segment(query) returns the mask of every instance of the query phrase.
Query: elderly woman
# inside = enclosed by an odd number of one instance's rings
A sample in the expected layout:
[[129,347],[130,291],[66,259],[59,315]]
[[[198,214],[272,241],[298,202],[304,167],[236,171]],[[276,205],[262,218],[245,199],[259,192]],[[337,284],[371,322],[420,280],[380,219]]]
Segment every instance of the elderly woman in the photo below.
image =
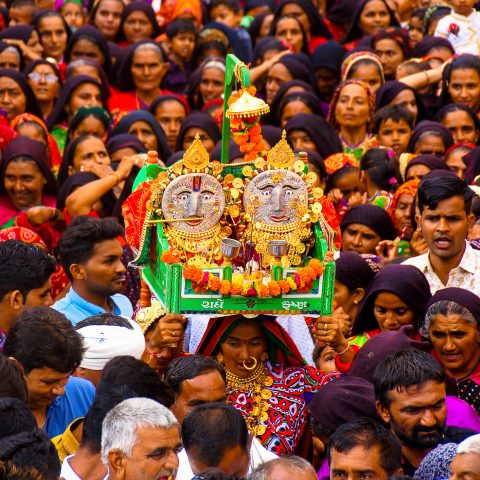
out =
[[348,80],[341,83],[337,88],[335,92],[331,103],[328,120],[337,130],[345,153],[349,153],[355,156],[359,160],[368,149],[375,145],[375,141],[371,133],[373,125],[373,118],[375,106],[375,95],[367,84],[361,81],[355,80]]
[[422,121],[416,125],[414,130],[407,149],[409,153],[435,155],[439,157],[443,157],[448,149],[453,146],[454,142],[453,136],[448,129],[439,122],[429,121]]
[[211,319],[196,353],[215,357],[224,366],[227,376],[227,401],[242,413],[252,434],[269,450],[280,455],[291,454],[297,451],[307,425],[307,412],[306,407],[315,392],[323,385],[339,374],[333,373],[328,374],[306,365],[293,341],[282,327],[274,319],[264,316],[248,319],[237,315],[220,319]]
[[411,210],[419,184],[419,180],[410,180],[401,185],[395,192],[393,196],[392,202],[389,208],[389,213],[400,238],[405,238],[409,239],[413,236],[412,214]]
[[444,367],[449,377],[455,381],[457,389],[456,395],[471,405],[480,413],[480,298],[468,290],[454,287],[438,290],[428,303],[424,325],[421,332],[428,336],[434,348],[434,354]]
[[200,110],[211,102],[220,99],[224,92],[225,72],[226,70],[224,58],[208,57],[191,75],[187,89],[188,102],[192,109],[196,109]]
[[161,82],[168,70],[168,62],[165,61],[162,51],[159,45],[150,40],[144,40],[130,47],[123,61],[120,66],[117,78],[117,85],[122,92],[114,95],[109,99],[109,107],[112,112],[118,109],[122,111],[130,111],[140,109],[148,109],[153,100],[163,93],[160,87]]

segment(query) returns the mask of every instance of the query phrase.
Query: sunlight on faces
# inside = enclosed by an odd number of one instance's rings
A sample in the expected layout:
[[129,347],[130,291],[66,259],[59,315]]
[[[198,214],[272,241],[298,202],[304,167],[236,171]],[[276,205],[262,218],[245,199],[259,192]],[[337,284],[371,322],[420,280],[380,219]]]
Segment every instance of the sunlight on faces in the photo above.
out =
[[366,62],[352,68],[348,76],[348,80],[349,79],[359,80],[365,82],[375,93],[382,85],[382,79],[381,74],[377,65],[371,61],[364,61]]
[[275,63],[270,69],[267,74],[266,87],[267,104],[271,104],[275,97],[280,87],[285,83],[292,80],[293,78],[286,66],[281,63]]
[[47,182],[45,178],[37,165],[33,160],[13,159],[7,165],[4,176],[4,186],[6,191],[12,202],[17,208],[21,209],[40,204],[44,187]]
[[219,99],[224,92],[225,73],[217,68],[213,67],[209,67],[202,72],[199,90],[202,100],[204,104],[211,100]]
[[188,220],[184,222],[177,222],[171,224],[172,228],[187,232],[199,232],[208,230],[218,224],[223,214],[225,206],[225,198],[222,186],[215,178],[207,174],[201,173],[181,176],[173,180],[166,188],[162,200],[162,210],[164,218],[174,219],[189,218],[202,218],[199,220]]
[[354,251],[358,253],[362,253],[375,254],[375,248],[381,240],[380,236],[370,228],[365,225],[357,223],[353,223],[343,228],[342,239],[342,251]]
[[391,39],[386,38],[376,42],[375,49],[375,54],[379,57],[382,64],[385,76],[391,78],[395,78],[396,69],[405,59],[403,52],[401,48],[396,41]]
[[133,81],[137,90],[145,92],[155,91],[160,88],[160,84],[168,69],[168,64],[163,61],[158,51],[148,48],[138,48],[133,57],[131,71]]
[[343,87],[339,95],[338,100],[335,106],[335,117],[340,127],[355,128],[355,127],[360,128],[366,125],[368,121],[370,113],[367,91],[360,85],[354,84],[350,84]]
[[468,152],[461,148],[458,148],[451,152],[448,156],[445,162],[449,170],[456,174],[460,179],[465,180],[465,176],[467,168],[466,163],[462,159]]
[[388,27],[390,23],[390,14],[384,2],[380,0],[370,0],[364,7],[359,17],[358,24],[363,33],[363,36],[373,35],[378,32]]
[[150,38],[154,31],[153,26],[150,21],[147,15],[142,11],[137,10],[130,13],[126,19],[123,25],[123,31],[126,39],[129,44],[132,44],[140,40],[146,39]]
[[174,152],[176,149],[176,143],[180,130],[182,122],[186,119],[186,114],[185,107],[176,100],[166,100],[159,105],[155,110],[154,116],[161,126],[165,133],[168,143],[170,151]]
[[121,20],[121,14],[124,8],[122,1],[116,0],[103,0],[98,8],[93,22],[95,26],[107,40],[112,40],[116,34],[120,26]]
[[60,61],[66,48],[68,38],[64,23],[60,17],[56,16],[49,16],[41,19],[38,25],[39,36],[44,49],[45,56],[53,57],[56,61]]
[[69,175],[73,174],[73,173],[82,171],[82,167],[96,163],[100,165],[110,165],[110,159],[103,142],[99,138],[91,136],[78,144],[73,157],[73,161],[71,166],[69,166]]
[[480,453],[461,453],[463,454],[456,455],[450,465],[451,475],[448,480],[480,480]]
[[480,109],[480,76],[477,70],[466,68],[452,70],[450,80],[448,87],[448,91],[452,99],[453,103],[461,103],[470,106],[477,113]]
[[418,164],[414,165],[410,166],[412,167],[407,167],[405,175],[405,180],[407,181],[417,179],[415,180],[419,180],[424,176],[430,172],[431,172],[431,170],[428,166],[421,164]]
[[381,124],[378,130],[377,139],[379,145],[391,148],[399,155],[406,152],[412,134],[412,130],[409,125],[404,119],[397,122],[390,118]]
[[17,116],[25,112],[26,108],[26,97],[19,85],[12,79],[8,77],[0,77],[0,109],[7,111],[7,120],[11,121]]
[[399,198],[395,209],[393,214],[395,222],[396,227],[399,232],[405,232],[409,236],[413,234],[413,231],[411,215],[411,208],[414,198],[413,196],[407,193],[403,193]]
[[480,133],[476,128],[473,120],[467,112],[459,110],[457,111],[449,112],[441,122],[450,131],[454,138],[455,143],[469,143],[476,144],[479,138]]
[[427,134],[420,139],[416,144],[414,148],[414,153],[419,154],[428,154],[435,155],[441,158],[444,156],[446,148],[443,139],[439,135],[431,133],[433,134]]
[[375,297],[373,312],[381,331],[394,331],[399,329],[405,325],[412,325],[415,319],[415,315],[412,309],[395,294],[387,291],[382,291]]
[[281,122],[281,127],[284,128],[288,121],[293,118],[297,115],[302,113],[307,114],[313,114],[313,112],[303,101],[299,100],[294,100],[289,102],[285,106],[282,113]]
[[302,180],[300,176],[287,170],[269,170],[261,173],[252,179],[245,189],[243,200],[244,206],[246,210],[253,205],[252,218],[255,222],[261,222],[270,225],[286,225],[300,220],[308,207],[307,188],[307,184]]
[[278,21],[276,27],[275,36],[278,40],[287,42],[288,44],[292,46],[296,53],[301,53],[303,46],[303,34],[300,26],[297,20],[293,18],[288,17],[284,17]]

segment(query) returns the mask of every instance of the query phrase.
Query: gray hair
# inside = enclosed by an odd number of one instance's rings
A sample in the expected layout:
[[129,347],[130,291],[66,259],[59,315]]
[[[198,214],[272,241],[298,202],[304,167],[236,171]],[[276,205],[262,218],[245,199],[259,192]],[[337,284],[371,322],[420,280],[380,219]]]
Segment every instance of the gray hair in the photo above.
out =
[[439,314],[444,316],[453,315],[459,315],[465,321],[479,328],[479,323],[468,309],[452,300],[442,300],[435,303],[428,308],[425,317],[425,321],[420,331],[421,335],[427,338],[429,337],[429,328],[434,317]]
[[4,49],[2,53],[6,52],[9,53],[14,53],[19,61],[20,61],[20,54],[18,49],[13,46],[8,46],[8,47]]
[[[293,456],[285,456],[262,464],[258,467],[248,476],[248,480],[268,480],[276,467],[284,468],[287,470],[299,472],[307,470],[311,471],[313,475],[318,476],[310,463],[306,460],[300,457],[291,455]],[[296,478],[293,475],[292,478]]]
[[156,53],[159,57],[162,62],[164,61],[164,56],[160,47],[157,45],[153,43],[143,43],[136,47],[134,51],[133,56],[139,52],[146,51],[152,51]]
[[474,453],[475,454],[480,454],[480,433],[475,435],[471,436],[466,439],[459,444],[457,448],[457,455],[464,454]]
[[118,449],[126,455],[130,456],[137,441],[136,432],[138,428],[146,427],[168,429],[179,426],[178,422],[173,414],[164,406],[152,399],[138,397],[125,400],[109,411],[104,420],[102,426],[101,450],[102,460],[105,465],[108,465],[108,453],[113,449]]
[[438,138],[442,140],[443,143],[444,141],[444,140],[441,134],[437,131],[430,130],[430,131],[423,132],[423,133],[419,135],[418,139],[417,139],[413,148],[414,150],[418,145],[419,143],[429,136],[433,136]]

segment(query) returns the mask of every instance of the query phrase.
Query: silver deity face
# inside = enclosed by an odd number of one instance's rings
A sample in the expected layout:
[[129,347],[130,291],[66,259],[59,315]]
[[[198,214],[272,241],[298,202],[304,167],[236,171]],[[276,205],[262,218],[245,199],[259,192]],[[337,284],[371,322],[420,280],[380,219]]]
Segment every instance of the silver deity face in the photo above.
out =
[[170,183],[165,190],[162,200],[162,211],[164,218],[173,219],[187,219],[183,221],[172,222],[171,226],[179,230],[186,232],[199,232],[208,230],[217,224],[220,220],[223,214],[225,206],[225,198],[222,185],[212,176],[204,173],[192,173],[177,178]]
[[250,183],[246,186],[243,199],[244,207],[251,215],[253,221],[257,221],[272,225],[285,225],[300,220],[305,211],[308,206],[308,195],[307,184],[299,175],[287,170],[268,170],[253,178]]

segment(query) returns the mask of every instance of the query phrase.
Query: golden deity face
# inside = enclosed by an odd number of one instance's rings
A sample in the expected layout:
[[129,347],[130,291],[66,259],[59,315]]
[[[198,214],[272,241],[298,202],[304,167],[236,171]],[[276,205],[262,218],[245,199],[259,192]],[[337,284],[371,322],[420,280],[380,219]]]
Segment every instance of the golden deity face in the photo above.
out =
[[245,210],[250,214],[253,222],[261,222],[269,225],[278,226],[286,225],[293,222],[300,220],[308,208],[308,192],[306,182],[298,175],[288,170],[267,170],[254,177],[246,187],[243,198],[244,206]]
[[166,187],[162,200],[162,211],[164,218],[173,219],[187,219],[184,221],[171,222],[171,226],[176,229],[186,232],[200,232],[208,230],[219,223],[225,208],[225,198],[222,185],[213,176],[203,173],[192,173],[178,177],[174,180]]

